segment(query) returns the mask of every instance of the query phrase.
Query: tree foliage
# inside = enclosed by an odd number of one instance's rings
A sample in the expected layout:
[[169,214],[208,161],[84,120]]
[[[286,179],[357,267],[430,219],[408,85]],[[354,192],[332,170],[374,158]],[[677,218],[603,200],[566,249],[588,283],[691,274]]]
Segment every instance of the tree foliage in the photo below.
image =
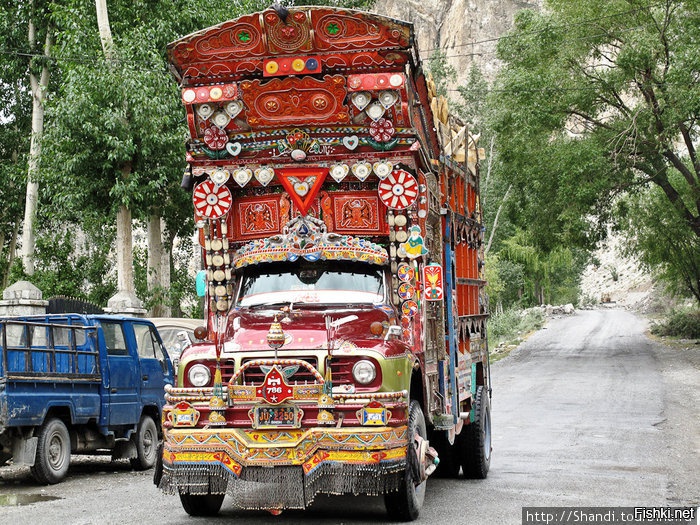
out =
[[566,242],[588,247],[605,233],[605,224],[616,219],[612,204],[617,196],[651,184],[659,190],[665,205],[658,208],[658,222],[669,221],[696,238],[700,238],[700,163],[696,151],[700,97],[698,39],[700,35],[700,5],[697,1],[671,0],[650,3],[633,0],[584,0],[576,2],[549,0],[541,13],[527,10],[518,13],[513,31],[499,42],[498,53],[504,64],[491,95],[492,121],[504,174],[514,184],[520,199],[513,211],[528,224],[534,243],[545,250]]
[[641,263],[668,284],[673,293],[682,294],[689,292],[700,304],[700,239],[689,230],[683,220],[677,214],[667,213],[668,202],[662,191],[656,187],[650,187],[646,191],[638,192],[629,196],[618,204],[621,227],[627,238],[626,250],[628,254],[638,256]]

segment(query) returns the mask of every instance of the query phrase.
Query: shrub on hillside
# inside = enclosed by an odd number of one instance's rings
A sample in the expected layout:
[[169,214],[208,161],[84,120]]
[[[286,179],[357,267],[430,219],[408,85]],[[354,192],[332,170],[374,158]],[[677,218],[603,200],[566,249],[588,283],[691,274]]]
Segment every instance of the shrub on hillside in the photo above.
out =
[[651,331],[654,335],[665,336],[670,336],[694,339],[700,339],[700,310],[678,310],[673,312],[665,319],[652,325]]

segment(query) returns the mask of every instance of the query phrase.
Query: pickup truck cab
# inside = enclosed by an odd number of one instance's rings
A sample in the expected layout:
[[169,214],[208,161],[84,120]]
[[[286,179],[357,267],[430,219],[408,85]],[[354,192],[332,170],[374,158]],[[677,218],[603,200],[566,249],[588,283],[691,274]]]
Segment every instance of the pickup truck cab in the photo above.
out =
[[44,316],[0,318],[0,466],[11,459],[15,465],[29,465],[33,476],[38,482],[50,484],[60,482],[67,474],[71,454],[111,452],[113,459],[128,458],[135,469],[147,469],[155,464],[161,433],[161,417],[164,387],[173,382],[173,367],[157,331],[151,322],[139,318],[105,315],[52,314]]

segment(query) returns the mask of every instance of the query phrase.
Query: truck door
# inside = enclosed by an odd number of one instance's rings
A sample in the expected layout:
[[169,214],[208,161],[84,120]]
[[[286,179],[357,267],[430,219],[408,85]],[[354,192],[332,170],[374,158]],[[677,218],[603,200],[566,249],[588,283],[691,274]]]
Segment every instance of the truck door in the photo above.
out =
[[123,323],[118,321],[101,320],[107,352],[108,373],[104,381],[109,400],[108,419],[107,424],[111,426],[118,425],[132,425],[140,421],[141,409],[139,394],[140,374],[137,358],[133,354],[133,345],[128,345]]
[[160,407],[164,404],[164,387],[166,383],[172,384],[173,380],[172,371],[172,365],[167,357],[167,353],[155,329],[151,324],[134,322],[133,327],[139,356],[141,397],[143,405],[154,405]]

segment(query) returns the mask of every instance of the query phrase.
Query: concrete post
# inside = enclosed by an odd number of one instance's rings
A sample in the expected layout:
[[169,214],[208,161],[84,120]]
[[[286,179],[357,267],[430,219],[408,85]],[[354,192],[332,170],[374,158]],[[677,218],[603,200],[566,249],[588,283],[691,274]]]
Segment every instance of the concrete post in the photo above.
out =
[[41,290],[28,281],[18,281],[3,291],[3,299],[0,303],[0,316],[18,316],[45,315],[47,310],[48,302],[42,299],[43,295]]
[[126,290],[122,290],[118,292],[108,300],[107,308],[104,309],[106,313],[118,315],[127,315],[141,317],[145,317],[147,312],[143,307],[143,303],[133,292]]

